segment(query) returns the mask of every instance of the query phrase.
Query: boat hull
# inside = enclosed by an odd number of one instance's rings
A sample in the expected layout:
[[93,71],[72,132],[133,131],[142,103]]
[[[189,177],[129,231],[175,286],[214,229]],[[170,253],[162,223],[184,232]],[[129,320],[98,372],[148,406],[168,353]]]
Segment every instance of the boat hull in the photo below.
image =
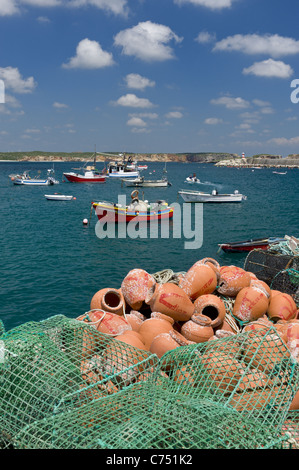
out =
[[73,199],[73,196],[71,195],[58,195],[52,194],[54,195],[45,195],[45,198],[48,200],[54,200],[65,201],[69,201]]
[[69,182],[74,183],[105,183],[106,179],[107,178],[103,175],[89,177],[91,176],[87,176],[70,173],[63,173],[63,174]]
[[125,208],[120,208],[116,206],[113,207],[99,203],[91,203],[94,209],[99,220],[105,218],[105,222],[112,222],[116,223],[123,222],[129,222],[133,220],[137,222],[148,222],[157,220],[158,221],[163,220],[172,219],[173,215],[173,207],[168,207],[164,209],[155,211],[156,210],[146,211],[132,211]]
[[265,250],[273,244],[278,243],[285,239],[270,237],[272,238],[256,239],[248,240],[240,242],[229,243],[225,244],[219,244],[220,248],[227,253],[245,252],[249,252],[255,249],[261,249]]
[[17,178],[13,180],[13,184],[16,185],[36,186],[46,186],[55,184],[57,184],[53,182],[48,180],[36,180],[32,179],[28,180],[20,179]]
[[197,192],[191,192],[179,191],[179,193],[185,202],[190,203],[196,202],[201,203],[215,203],[242,202],[246,197],[241,194],[209,194]]
[[139,172],[129,171],[127,172],[112,172],[107,175],[110,178],[135,178],[139,177]]
[[147,180],[142,181],[134,180],[130,181],[128,180],[124,182],[127,187],[167,187],[170,185],[168,181],[145,181]]

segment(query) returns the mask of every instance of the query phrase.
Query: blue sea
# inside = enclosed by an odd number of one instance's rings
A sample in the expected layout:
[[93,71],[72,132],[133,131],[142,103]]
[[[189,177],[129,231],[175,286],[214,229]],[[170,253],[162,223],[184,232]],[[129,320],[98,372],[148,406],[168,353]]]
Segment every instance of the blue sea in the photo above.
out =
[[[37,321],[59,314],[74,318],[89,310],[91,298],[97,290],[106,287],[119,288],[124,277],[132,268],[141,268],[151,273],[171,268],[174,272],[186,271],[194,262],[205,257],[215,258],[222,265],[232,264],[243,267],[246,258],[245,254],[225,254],[217,245],[221,243],[270,236],[298,235],[299,219],[298,203],[299,199],[298,177],[299,169],[276,170],[288,172],[284,175],[273,173],[273,168],[262,169],[217,167],[212,164],[183,163],[167,163],[167,176],[172,185],[166,188],[140,188],[140,196],[152,202],[162,198],[169,203],[184,203],[177,190],[194,188],[208,192],[214,189],[224,193],[230,193],[237,190],[248,197],[243,203],[204,204],[201,230],[203,234],[201,246],[195,249],[186,249],[186,237],[174,238],[171,224],[169,238],[97,238],[95,230],[97,220],[94,210],[91,211],[91,202],[103,200],[117,202],[119,195],[127,195],[129,203],[132,188],[123,187],[119,179],[109,179],[103,184],[77,184],[65,182],[62,173],[80,166],[79,162],[54,162],[55,175],[61,184],[47,187],[32,187],[14,186],[8,175],[29,170],[31,175],[46,174],[46,170],[53,167],[53,163],[0,162],[0,234],[1,252],[0,275],[0,317],[6,330],[29,321]],[[147,178],[161,178],[165,164],[152,162],[142,174]],[[73,195],[77,199],[70,201],[47,201],[44,195],[56,192]],[[190,186],[184,182],[185,178],[195,172],[202,184]],[[193,229],[198,228],[198,223],[193,220]],[[102,168],[104,163],[98,163],[98,169]],[[84,219],[90,222],[86,225],[82,224]]]

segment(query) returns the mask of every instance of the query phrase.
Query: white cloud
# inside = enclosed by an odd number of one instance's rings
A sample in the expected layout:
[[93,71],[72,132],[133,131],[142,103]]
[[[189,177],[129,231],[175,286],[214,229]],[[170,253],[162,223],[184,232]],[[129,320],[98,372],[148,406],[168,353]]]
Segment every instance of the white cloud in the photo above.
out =
[[174,4],[175,3],[179,5],[187,4],[191,4],[195,6],[203,6],[209,8],[213,10],[227,8],[231,7],[234,0],[174,0]]
[[299,41],[287,37],[283,37],[276,34],[274,35],[264,35],[252,34],[244,35],[239,34],[232,36],[230,36],[218,42],[214,47],[213,51],[238,51],[249,55],[256,54],[266,54],[275,57],[279,57],[287,55],[298,54],[299,52]]
[[228,109],[241,109],[246,108],[250,106],[249,102],[239,97],[234,98],[229,96],[225,96],[217,99],[213,99],[212,98],[211,103],[215,105],[222,105],[226,107]]
[[280,137],[271,139],[270,138],[269,143],[273,143],[279,145],[298,145],[299,143],[299,136],[297,136],[288,139],[284,137]]
[[35,82],[33,77],[28,77],[27,79],[23,79],[18,69],[19,68],[9,67],[3,68],[0,67],[0,78],[4,81],[6,89],[10,89],[16,93],[24,94],[27,93],[31,93],[34,89],[38,83]]
[[0,3],[0,16],[7,16],[15,14],[19,12],[19,10],[15,0],[1,0]]
[[194,40],[200,43],[208,43],[213,42],[216,40],[216,36],[215,33],[203,32],[205,31],[201,32],[200,32]]
[[150,20],[145,22],[141,22],[137,25],[131,28],[119,32],[114,38],[114,45],[122,47],[122,53],[126,55],[133,56],[145,61],[162,61],[172,59],[174,58],[173,49],[166,44],[173,40],[177,43],[181,42],[183,38],[178,37],[169,27],[160,24],[152,23]]
[[146,127],[146,122],[142,119],[138,117],[132,117],[127,121],[127,125],[131,126],[140,127]]
[[129,116],[132,117],[136,117],[136,116],[138,117],[151,119],[154,120],[152,119],[156,119],[158,118],[158,114],[156,113],[130,113]]
[[183,117],[183,114],[181,112],[177,111],[173,111],[168,113],[164,116],[167,118],[175,119],[179,119]]
[[127,16],[128,12],[127,4],[127,0],[71,0],[68,5],[72,7],[93,6],[94,6],[100,9],[105,10],[114,14],[118,15]]
[[13,115],[17,116],[18,115],[24,115],[24,111],[20,108],[22,107],[20,102],[13,96],[6,93],[5,96],[5,104],[0,104],[0,113],[9,115]]
[[35,128],[30,128],[32,129],[27,129],[23,132],[30,134],[35,134],[40,133],[40,130]]
[[67,105],[63,103],[58,102],[54,102],[53,105],[54,108],[59,109],[63,109],[68,108],[68,105]]
[[79,42],[76,49],[76,55],[70,59],[68,63],[61,65],[65,68],[75,68],[92,69],[96,69],[105,67],[113,65],[114,63],[112,54],[107,52],[103,50],[98,42],[90,40],[87,37]]
[[49,23],[52,21],[47,17],[43,16],[39,16],[37,19],[38,22],[43,23]]
[[276,61],[272,59],[268,59],[260,62],[256,62],[248,68],[243,68],[243,74],[247,75],[250,74],[261,77],[276,78],[289,78],[294,72],[292,68],[287,64],[281,61]]
[[33,6],[42,7],[53,7],[61,5],[61,1],[59,0],[21,0],[21,4],[22,3]]
[[118,99],[114,104],[126,107],[145,108],[149,108],[154,106],[148,99],[144,98],[139,98],[134,94],[126,94]]
[[128,74],[125,78],[126,83],[128,88],[132,88],[136,89],[143,90],[147,87],[151,87],[155,86],[155,81],[149,80],[149,79],[138,74],[130,73],[132,74]]
[[211,125],[215,125],[219,124],[223,122],[223,120],[219,118],[206,118],[204,122],[205,122],[205,124]]

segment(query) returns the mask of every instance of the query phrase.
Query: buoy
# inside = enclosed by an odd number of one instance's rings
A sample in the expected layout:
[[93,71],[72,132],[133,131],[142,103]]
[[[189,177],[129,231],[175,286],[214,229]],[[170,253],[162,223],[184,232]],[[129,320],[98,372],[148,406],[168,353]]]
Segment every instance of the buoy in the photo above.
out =
[[76,197],[73,197],[73,200],[76,200]]
[[88,223],[88,219],[84,218],[86,219],[83,219],[83,225],[87,225]]

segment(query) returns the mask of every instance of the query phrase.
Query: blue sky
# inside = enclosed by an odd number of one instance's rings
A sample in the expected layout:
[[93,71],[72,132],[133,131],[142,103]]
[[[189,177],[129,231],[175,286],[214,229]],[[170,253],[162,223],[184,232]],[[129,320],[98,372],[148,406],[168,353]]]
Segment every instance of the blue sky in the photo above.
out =
[[[4,103],[0,104],[0,152],[37,150],[71,152],[78,151],[108,151],[145,153],[180,152],[230,152],[249,156],[262,153],[272,153],[284,156],[299,152],[299,108],[296,91],[299,86],[299,5],[297,0],[0,0],[0,79],[5,88]],[[291,101],[291,92],[296,100]]]

